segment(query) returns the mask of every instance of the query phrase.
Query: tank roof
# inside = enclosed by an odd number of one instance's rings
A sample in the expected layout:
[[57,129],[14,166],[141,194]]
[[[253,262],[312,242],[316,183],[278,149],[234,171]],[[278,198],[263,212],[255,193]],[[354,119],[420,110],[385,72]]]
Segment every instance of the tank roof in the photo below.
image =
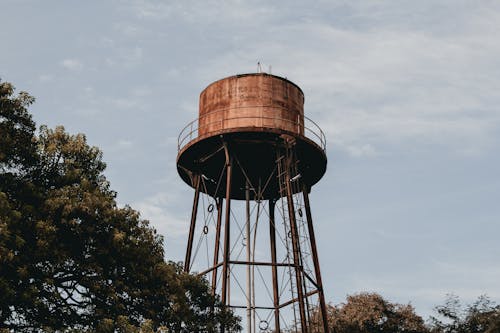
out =
[[211,83],[205,87],[200,94],[200,95],[208,88],[213,85],[218,83],[218,82],[226,80],[232,78],[239,78],[249,76],[267,76],[275,78],[284,81],[293,85],[294,86],[304,95],[304,93],[302,89],[295,83],[291,81],[286,78],[279,76],[263,72],[261,73],[248,73],[238,74],[226,77],[218,80]]

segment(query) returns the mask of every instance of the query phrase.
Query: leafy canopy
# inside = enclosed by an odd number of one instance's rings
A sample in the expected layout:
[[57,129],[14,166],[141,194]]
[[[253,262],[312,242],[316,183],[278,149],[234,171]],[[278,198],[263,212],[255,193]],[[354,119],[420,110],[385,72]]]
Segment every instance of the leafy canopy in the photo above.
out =
[[184,273],[178,265],[165,262],[162,237],[129,206],[118,207],[109,183],[103,175],[106,166],[102,159],[102,153],[98,148],[89,146],[83,134],[70,135],[61,126],[52,129],[42,126],[37,136],[34,122],[27,109],[35,99],[25,92],[14,95],[14,88],[10,83],[0,82],[0,328],[22,332],[78,330],[104,332],[123,331],[132,332],[141,325],[155,330],[162,326],[174,331],[188,331],[213,330],[223,323],[229,328],[239,328],[238,322],[231,313],[219,309],[219,301],[210,294],[206,283],[198,278]]
[[466,306],[463,305],[458,297],[454,295],[448,295],[444,305],[440,305],[435,308],[437,315],[430,318],[430,322],[432,327],[432,333],[500,333],[500,306],[491,301],[487,296],[481,296],[474,302]]
[[[366,292],[348,296],[346,303],[340,304],[336,306],[328,305],[328,321],[331,332],[342,333],[396,333],[400,332],[417,333],[427,333],[428,331],[422,318],[416,314],[414,308],[409,304],[404,305],[390,302],[378,294]],[[319,324],[321,320],[317,309],[314,317]]]

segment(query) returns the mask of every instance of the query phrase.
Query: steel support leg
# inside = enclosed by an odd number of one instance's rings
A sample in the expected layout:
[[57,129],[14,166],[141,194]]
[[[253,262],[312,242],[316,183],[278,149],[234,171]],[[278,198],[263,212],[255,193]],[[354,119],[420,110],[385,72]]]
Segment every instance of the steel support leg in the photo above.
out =
[[[230,288],[229,282],[230,266],[229,268],[230,254],[230,225],[231,203],[232,169],[232,158],[230,157],[229,150],[226,144],[224,146],[226,157],[226,197],[225,216],[224,239],[223,254],[222,277],[222,283],[221,298],[222,306],[225,307],[228,305],[229,288]],[[225,332],[225,328],[226,327],[222,326],[220,331],[223,333]]]
[[[249,185],[247,181],[245,188],[245,196],[246,218],[245,228],[246,230],[246,246],[247,262],[251,262],[250,229],[250,198]],[[251,266],[247,264],[246,270],[247,268],[247,289],[246,293],[247,299],[247,332],[252,333],[252,322],[251,318],[252,313],[251,292]]]
[[191,220],[188,241],[184,265],[184,272],[190,272],[191,258],[194,235],[196,223],[197,213],[198,208],[199,196],[201,184],[201,178],[199,174],[195,174],[193,181],[195,189],[195,192],[191,217]]
[[227,304],[228,288],[229,271],[230,249],[230,225],[231,203],[231,191],[232,169],[231,161],[229,161],[226,170],[227,170],[226,181],[226,195],[225,218],[224,238],[223,257],[223,263],[221,300],[223,305],[226,306]]
[[315,272],[317,287],[318,287],[320,307],[323,324],[323,328],[325,333],[329,332],[328,329],[328,318],[321,275],[318,254],[315,237],[309,199],[308,194],[308,190],[304,185],[303,190],[304,206],[305,206],[309,237],[310,239],[312,254]]

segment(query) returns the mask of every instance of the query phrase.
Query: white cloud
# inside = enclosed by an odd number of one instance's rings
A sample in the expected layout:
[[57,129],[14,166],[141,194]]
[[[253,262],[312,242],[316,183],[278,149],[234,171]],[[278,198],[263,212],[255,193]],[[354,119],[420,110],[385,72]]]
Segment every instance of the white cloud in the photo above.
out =
[[374,148],[369,144],[364,144],[360,146],[352,145],[346,145],[345,148],[351,156],[356,157],[370,157],[378,155],[378,154]]
[[153,92],[150,88],[146,87],[136,87],[138,88],[134,88],[131,92],[134,96],[141,97],[145,97],[150,96]]
[[123,139],[118,141],[117,145],[123,148],[129,148],[133,146],[133,142],[129,140]]
[[77,59],[64,59],[61,63],[62,66],[67,69],[73,71],[78,71],[82,69],[83,67],[83,65],[81,61]]
[[173,212],[177,211],[176,206],[177,201],[173,194],[162,192],[156,194],[141,201],[134,203],[132,206],[141,213],[142,217],[150,221],[151,225],[157,229],[159,233],[168,237],[176,238],[184,236],[187,232],[189,225],[189,221],[184,217],[178,217]]
[[264,18],[269,19],[272,14],[280,13],[272,6],[270,6],[266,3],[250,3],[243,1],[229,1],[223,5],[217,1],[208,1],[204,2],[194,1],[170,2],[161,2],[142,0],[138,0],[130,2],[130,9],[138,18],[148,20],[159,20],[176,19],[195,24],[202,22],[206,23],[230,21],[245,22],[251,23]]
[[[210,60],[210,65],[200,70],[200,77],[208,82],[216,78],[218,72],[221,77],[232,73],[236,68],[245,70],[258,59],[273,66],[273,72],[288,77],[304,89],[306,97],[306,114],[320,124],[328,136],[329,146],[339,148],[354,156],[376,156],[374,146],[380,154],[387,145],[407,144],[432,147],[439,146],[456,153],[477,154],[487,152],[498,139],[494,135],[500,128],[500,113],[495,105],[499,103],[500,76],[496,75],[500,50],[496,34],[492,31],[485,33],[469,23],[464,24],[462,34],[435,33],[431,30],[410,30],[401,22],[380,23],[365,29],[345,29],[325,20],[301,21],[267,27],[269,38],[250,35],[241,40],[240,46]],[[447,18],[445,24],[461,24],[460,19],[476,21],[481,14],[492,24],[495,17],[500,21],[500,15],[479,10],[465,17]],[[287,74],[280,74],[285,68]]]
[[138,100],[125,97],[121,98],[111,98],[107,100],[112,107],[119,109],[130,109],[134,108],[139,104]]
[[135,68],[139,66],[143,63],[143,59],[144,53],[143,48],[139,47],[132,47],[123,48],[125,47],[121,47],[113,49],[113,54],[104,58],[104,62],[107,66],[112,67],[118,66],[122,67],[126,69],[130,69]]
[[130,22],[126,22],[128,23],[118,23],[114,24],[114,29],[122,34],[123,36],[132,38],[136,38],[142,34],[146,33],[145,29],[142,27],[138,25],[130,24]]
[[44,74],[39,76],[39,81],[44,83],[53,81],[54,77],[53,75],[48,74]]
[[98,108],[90,107],[85,107],[81,108],[78,108],[74,110],[74,113],[78,115],[83,117],[90,118],[94,119],[95,117],[96,116],[102,112],[102,110]]

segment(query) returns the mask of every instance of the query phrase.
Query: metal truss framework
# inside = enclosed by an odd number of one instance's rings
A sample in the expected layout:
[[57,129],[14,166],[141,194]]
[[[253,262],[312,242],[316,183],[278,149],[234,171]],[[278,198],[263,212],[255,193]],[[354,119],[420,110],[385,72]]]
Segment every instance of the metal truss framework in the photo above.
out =
[[[303,184],[297,170],[297,160],[293,142],[284,140],[276,149],[276,161],[274,170],[265,178],[257,180],[248,178],[246,172],[252,165],[243,165],[238,158],[236,150],[231,149],[231,142],[223,142],[225,162],[221,167],[219,179],[210,179],[201,173],[191,175],[192,185],[195,190],[184,268],[186,272],[195,271],[210,282],[212,294],[219,294],[223,305],[246,315],[247,332],[328,332],[327,315],[309,199],[310,188]],[[235,168],[246,177],[245,200],[231,200],[232,179]],[[269,183],[278,183],[276,197],[264,199],[263,195]],[[214,194],[207,192],[207,182],[216,183]],[[202,220],[203,225],[197,227],[197,220]]]

